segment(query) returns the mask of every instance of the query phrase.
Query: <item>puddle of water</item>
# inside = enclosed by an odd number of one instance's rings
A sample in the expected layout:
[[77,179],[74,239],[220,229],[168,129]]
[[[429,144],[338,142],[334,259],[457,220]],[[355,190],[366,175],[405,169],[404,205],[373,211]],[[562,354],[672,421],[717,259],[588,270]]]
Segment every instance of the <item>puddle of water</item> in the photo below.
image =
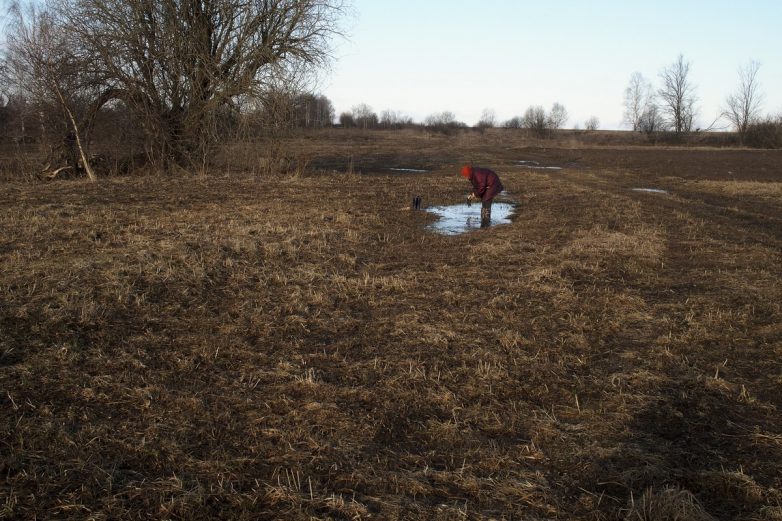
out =
[[668,194],[668,191],[662,189],[648,188],[633,188],[632,191],[649,193],[662,194]]
[[521,160],[516,163],[527,168],[534,169],[557,170],[562,170],[564,167],[554,166],[542,166],[539,162],[530,160]]
[[[471,205],[463,204],[427,208],[426,211],[441,217],[438,221],[427,226],[431,230],[446,235],[457,235],[481,228],[481,204],[478,202]],[[511,217],[515,210],[515,205],[508,203],[499,203],[495,202],[492,206],[492,212],[491,226],[511,223]]]
[[429,171],[427,170],[419,169],[405,168],[389,168],[389,170],[394,171],[405,172],[424,173]]

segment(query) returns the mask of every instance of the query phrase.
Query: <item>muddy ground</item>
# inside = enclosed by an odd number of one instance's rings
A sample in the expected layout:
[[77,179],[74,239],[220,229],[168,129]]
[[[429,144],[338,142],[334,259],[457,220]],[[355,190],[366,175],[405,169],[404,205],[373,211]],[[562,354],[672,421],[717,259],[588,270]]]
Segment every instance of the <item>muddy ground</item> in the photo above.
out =
[[[0,519],[673,519],[782,520],[782,153],[768,151],[634,147],[584,147],[576,143],[532,143],[514,134],[466,133],[450,136],[402,133],[320,134],[288,145],[309,167],[299,176],[249,177],[227,167],[228,176],[83,180],[0,184]],[[454,237],[426,230],[434,215],[404,209],[419,194],[426,206],[462,202],[468,188],[456,168],[466,159],[497,170],[519,208],[512,223]],[[389,168],[426,169],[427,173],[393,171]]]

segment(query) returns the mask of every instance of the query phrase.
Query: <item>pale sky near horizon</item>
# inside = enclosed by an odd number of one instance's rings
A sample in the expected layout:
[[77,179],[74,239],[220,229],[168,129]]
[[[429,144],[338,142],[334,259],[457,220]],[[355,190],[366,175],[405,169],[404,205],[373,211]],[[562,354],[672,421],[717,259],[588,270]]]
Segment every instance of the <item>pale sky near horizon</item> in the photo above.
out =
[[597,116],[603,129],[622,128],[624,91],[633,72],[640,72],[658,88],[660,71],[682,55],[691,65],[690,74],[697,91],[699,114],[697,126],[706,127],[720,114],[725,99],[738,85],[738,68],[753,60],[761,64],[758,77],[764,97],[763,113],[782,114],[782,0],[756,0],[741,3],[723,0],[663,0],[640,2],[613,0],[578,1],[574,0],[394,0],[352,0],[353,15],[346,21],[347,38],[335,41],[335,56],[330,71],[323,73],[318,90],[332,100],[338,114],[364,102],[379,114],[388,108],[422,121],[427,115],[448,110],[466,124],[476,124],[484,108],[493,109],[499,122],[523,113],[529,105],[541,105],[548,110],[555,101],[564,105],[571,116],[565,127],[582,126],[589,116]]

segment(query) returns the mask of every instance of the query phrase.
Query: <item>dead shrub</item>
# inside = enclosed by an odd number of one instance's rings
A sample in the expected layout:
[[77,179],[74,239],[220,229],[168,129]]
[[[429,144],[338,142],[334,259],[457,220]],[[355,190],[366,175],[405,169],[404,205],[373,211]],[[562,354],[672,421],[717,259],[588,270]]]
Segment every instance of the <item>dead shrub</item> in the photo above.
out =
[[748,146],[754,148],[766,148],[775,149],[782,148],[782,116],[775,118],[770,118],[752,123],[748,127],[744,139],[744,143]]

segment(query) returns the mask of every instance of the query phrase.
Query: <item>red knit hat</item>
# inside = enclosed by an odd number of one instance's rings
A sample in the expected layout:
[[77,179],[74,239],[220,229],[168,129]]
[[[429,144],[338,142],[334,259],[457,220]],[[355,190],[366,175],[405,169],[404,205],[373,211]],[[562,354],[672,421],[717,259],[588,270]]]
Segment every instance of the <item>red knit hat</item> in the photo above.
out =
[[473,171],[473,167],[469,165],[464,165],[466,166],[463,166],[460,173],[462,177],[468,178],[472,175]]

